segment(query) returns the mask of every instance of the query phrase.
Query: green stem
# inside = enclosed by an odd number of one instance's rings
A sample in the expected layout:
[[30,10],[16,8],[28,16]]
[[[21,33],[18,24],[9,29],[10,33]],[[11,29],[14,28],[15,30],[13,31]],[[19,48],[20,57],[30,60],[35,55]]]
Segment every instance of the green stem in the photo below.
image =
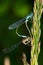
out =
[[32,46],[31,51],[31,62],[30,60],[31,64],[32,65],[38,65],[38,58],[40,51],[40,37],[41,33],[40,24],[40,20],[42,12],[42,2],[41,4],[40,0],[35,0],[34,3],[34,11],[33,22],[32,33],[33,37],[31,43],[31,48]]

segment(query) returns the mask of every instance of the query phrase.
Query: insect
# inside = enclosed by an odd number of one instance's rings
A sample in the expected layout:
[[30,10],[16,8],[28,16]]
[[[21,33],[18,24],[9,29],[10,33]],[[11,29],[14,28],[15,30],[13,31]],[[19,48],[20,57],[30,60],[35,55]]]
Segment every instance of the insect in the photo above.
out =
[[9,47],[2,50],[2,53],[7,54],[5,53],[9,53],[16,49],[19,45],[23,43],[23,44],[27,45],[28,43],[28,46],[29,46],[28,42],[29,43],[31,43],[30,39],[31,40],[29,36],[28,38],[24,39],[18,43],[15,44]]
[[13,25],[10,25],[8,29],[11,30],[15,29],[16,27],[16,34],[20,37],[24,38],[22,41],[14,45],[13,44],[10,48],[2,49],[4,50],[1,52],[6,53],[10,52],[16,48],[17,48],[18,45],[22,43],[26,45],[31,42],[31,37],[23,35],[20,35],[17,31],[20,26],[25,23],[26,27],[30,34],[31,36],[31,33],[28,27],[27,23],[29,20],[30,19],[33,17],[33,13],[30,14],[22,19],[18,21],[17,22],[12,24]]
[[17,31],[20,26],[25,23],[26,27],[30,34],[31,37],[31,33],[28,27],[27,23],[29,20],[30,19],[33,17],[33,13],[31,13],[25,17],[24,18],[20,20],[15,23],[14,23],[11,25],[10,25],[8,29],[11,30],[15,29],[16,27],[16,33],[19,37],[26,38],[28,37],[24,35],[20,35]]
[[18,43],[13,45],[9,47],[2,50],[2,54],[3,52],[5,54],[10,52],[16,49],[21,43],[21,42]]

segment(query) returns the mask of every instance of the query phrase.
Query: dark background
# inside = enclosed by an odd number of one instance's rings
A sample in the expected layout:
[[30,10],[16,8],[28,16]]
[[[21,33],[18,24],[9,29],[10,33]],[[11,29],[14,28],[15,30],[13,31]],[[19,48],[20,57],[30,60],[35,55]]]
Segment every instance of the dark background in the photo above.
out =
[[[16,35],[16,29],[12,30],[10,30],[8,29],[9,25],[10,25],[15,22],[18,21],[18,20],[23,18],[28,14],[33,11],[33,4],[34,4],[33,0],[0,0],[0,61],[0,65],[3,65],[4,59],[7,55],[10,59],[11,63],[11,65],[23,65],[22,61],[21,60],[23,52],[25,52],[27,57],[27,61],[30,62],[29,60],[30,58],[30,47],[23,45],[25,44],[20,44],[15,50],[11,52],[6,54],[2,53],[1,52],[4,48],[7,48],[13,45],[14,44],[15,44],[21,41],[23,39],[19,37]],[[39,57],[39,65],[43,65],[43,16],[42,14],[41,21],[41,51]],[[26,25],[22,25],[18,31],[21,35],[22,34],[28,35],[28,32],[25,26]],[[30,25],[29,23],[28,25]]]

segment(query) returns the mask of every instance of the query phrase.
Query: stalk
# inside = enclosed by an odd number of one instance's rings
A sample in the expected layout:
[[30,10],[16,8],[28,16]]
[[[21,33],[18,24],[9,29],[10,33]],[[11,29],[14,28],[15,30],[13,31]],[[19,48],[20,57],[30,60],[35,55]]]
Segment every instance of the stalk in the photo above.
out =
[[34,0],[34,4],[33,13],[34,14],[33,17],[33,25],[31,31],[32,35],[31,42],[31,55],[30,64],[27,62],[26,55],[24,53],[23,56],[22,60],[24,65],[34,65],[38,65],[38,59],[40,51],[40,42],[41,30],[40,25],[41,25],[40,21],[43,10],[43,0]]
[[41,22],[40,24],[40,20],[42,13],[42,1],[40,0],[35,0],[34,3],[33,14],[34,12],[33,21],[33,26],[31,31],[33,36],[31,42],[31,60],[30,58],[31,65],[38,65],[38,59],[40,51],[40,39],[41,31],[40,26]]

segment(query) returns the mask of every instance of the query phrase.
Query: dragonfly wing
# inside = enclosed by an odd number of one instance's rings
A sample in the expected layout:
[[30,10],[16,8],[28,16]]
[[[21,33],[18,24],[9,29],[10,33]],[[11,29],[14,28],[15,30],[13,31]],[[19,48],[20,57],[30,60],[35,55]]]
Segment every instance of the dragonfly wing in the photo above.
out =
[[24,20],[26,19],[24,19],[17,21],[17,22],[12,24],[12,25],[9,26],[9,30],[12,30],[23,24],[25,21]]
[[2,52],[5,54],[10,52],[16,49],[22,42],[18,42],[20,43],[15,44],[8,48],[3,49]]
[[12,30],[21,25],[26,21],[24,20],[28,20],[32,18],[33,17],[33,13],[32,13],[28,15],[27,16],[20,20],[15,23],[13,23],[13,24],[9,26],[9,30]]

